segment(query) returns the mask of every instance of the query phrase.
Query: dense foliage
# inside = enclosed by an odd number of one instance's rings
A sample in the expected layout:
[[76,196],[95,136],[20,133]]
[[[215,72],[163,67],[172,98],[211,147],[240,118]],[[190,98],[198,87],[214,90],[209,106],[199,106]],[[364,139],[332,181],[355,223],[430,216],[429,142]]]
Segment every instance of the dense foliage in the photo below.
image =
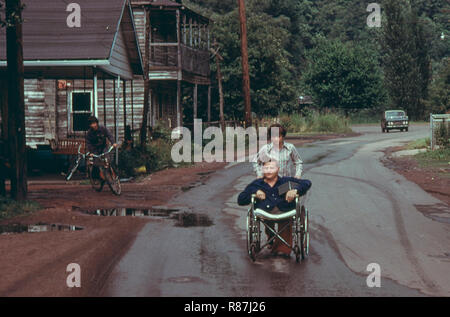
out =
[[[441,111],[449,111],[448,104],[442,104],[443,92],[442,77],[446,70],[445,59],[449,57],[450,47],[448,24],[448,13],[450,6],[447,0],[407,0],[403,1],[387,0],[379,1],[383,15],[381,28],[370,28],[366,25],[368,0],[246,0],[248,24],[249,52],[252,98],[252,110],[260,116],[294,112],[298,110],[298,96],[311,93],[317,106],[329,108],[336,107],[348,109],[373,109],[389,107],[404,108],[414,118],[425,118],[432,108]],[[238,11],[236,0],[187,0],[183,3],[214,19],[214,34],[220,45],[220,52],[224,59],[221,65],[224,79],[225,113],[228,118],[242,118],[243,108],[241,93],[241,70]],[[317,83],[321,75],[326,83]],[[214,103],[217,108],[218,98],[214,97]]]
[[314,98],[318,106],[322,108],[334,108],[347,110],[362,108],[372,108],[381,106],[383,104],[385,95],[382,85],[382,76],[377,63],[375,54],[374,54],[358,44],[354,46],[342,43],[340,40],[328,40],[322,38],[317,40],[315,45],[308,55],[309,64],[305,71],[303,79],[306,86],[310,87],[309,92]]

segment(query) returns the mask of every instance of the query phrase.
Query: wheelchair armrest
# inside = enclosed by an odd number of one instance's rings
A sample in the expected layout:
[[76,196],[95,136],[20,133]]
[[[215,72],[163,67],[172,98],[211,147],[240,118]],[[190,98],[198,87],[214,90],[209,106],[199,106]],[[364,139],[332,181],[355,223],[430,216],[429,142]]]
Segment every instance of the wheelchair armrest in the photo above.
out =
[[254,210],[254,208],[256,201],[256,194],[252,194],[251,197],[251,209]]

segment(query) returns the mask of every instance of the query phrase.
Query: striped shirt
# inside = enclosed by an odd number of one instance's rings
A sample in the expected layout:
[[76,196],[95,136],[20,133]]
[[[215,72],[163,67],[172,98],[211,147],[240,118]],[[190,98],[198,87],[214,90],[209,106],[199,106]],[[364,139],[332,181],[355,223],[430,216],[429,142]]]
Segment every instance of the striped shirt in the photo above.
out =
[[267,144],[263,146],[254,159],[253,163],[253,167],[258,177],[262,177],[263,175],[262,167],[264,162],[268,161],[268,158],[272,158],[276,159],[279,163],[279,176],[286,177],[292,177],[301,178],[303,170],[303,162],[295,146],[290,143],[284,142],[283,146],[278,152],[272,143]]

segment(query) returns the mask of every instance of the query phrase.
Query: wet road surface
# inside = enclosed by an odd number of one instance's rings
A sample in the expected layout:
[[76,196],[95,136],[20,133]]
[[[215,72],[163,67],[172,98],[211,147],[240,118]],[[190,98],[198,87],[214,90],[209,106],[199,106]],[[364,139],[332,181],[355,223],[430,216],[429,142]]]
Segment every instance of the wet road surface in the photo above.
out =
[[[109,296],[399,296],[450,295],[450,244],[449,223],[424,216],[414,205],[420,205],[422,209],[440,207],[443,213],[450,213],[449,207],[401,176],[384,167],[380,161],[382,149],[427,136],[427,126],[413,126],[409,133],[381,134],[378,126],[354,127],[362,136],[318,142],[298,149],[305,163],[304,178],[310,179],[313,184],[307,203],[311,218],[310,228],[311,236],[310,255],[306,261],[298,264],[293,257],[289,259],[273,257],[262,251],[254,264],[246,254],[245,226],[246,208],[236,205],[237,194],[254,178],[249,163],[238,164],[217,172],[203,185],[193,188],[178,196],[172,204],[187,207],[193,212],[208,215],[211,226],[183,227],[168,219],[148,223],[140,233],[132,247],[115,268],[104,288],[104,295]],[[370,288],[366,285],[367,267],[371,263],[378,263],[381,268],[381,288]]]

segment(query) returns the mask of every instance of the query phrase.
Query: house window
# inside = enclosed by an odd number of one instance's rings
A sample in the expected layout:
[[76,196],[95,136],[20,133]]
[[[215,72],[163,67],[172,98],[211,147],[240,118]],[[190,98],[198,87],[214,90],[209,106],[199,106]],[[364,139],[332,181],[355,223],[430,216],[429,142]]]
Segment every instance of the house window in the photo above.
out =
[[71,97],[71,115],[72,131],[74,132],[87,131],[89,128],[88,122],[88,118],[92,115],[93,109],[92,92],[88,92],[82,91],[84,92],[72,92]]

